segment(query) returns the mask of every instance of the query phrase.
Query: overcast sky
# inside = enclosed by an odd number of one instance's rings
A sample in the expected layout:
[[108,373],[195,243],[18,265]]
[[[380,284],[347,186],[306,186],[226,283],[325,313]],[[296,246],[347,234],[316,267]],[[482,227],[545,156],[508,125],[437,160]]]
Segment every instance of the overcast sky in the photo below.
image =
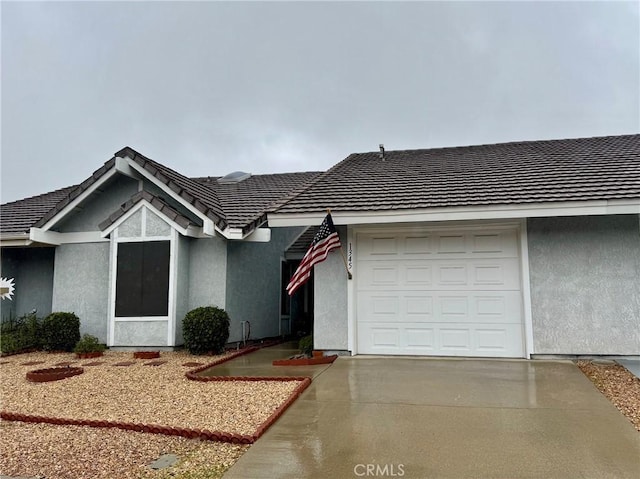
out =
[[381,142],[389,150],[634,133],[640,132],[640,2],[463,2],[381,3],[94,2],[1,2],[2,104],[1,151],[2,203],[81,182],[125,145],[188,176],[222,175],[238,169],[255,173],[325,170],[351,153],[376,150]]

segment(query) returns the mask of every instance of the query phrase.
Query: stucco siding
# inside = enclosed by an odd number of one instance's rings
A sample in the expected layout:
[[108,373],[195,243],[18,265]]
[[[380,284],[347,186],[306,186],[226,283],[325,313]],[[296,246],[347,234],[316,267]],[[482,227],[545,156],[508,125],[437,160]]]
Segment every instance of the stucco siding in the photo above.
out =
[[177,245],[177,254],[178,258],[176,276],[176,307],[175,330],[175,345],[181,345],[184,343],[182,330],[183,332],[182,324],[184,317],[189,310],[189,292],[190,272],[189,255],[190,243],[188,239],[179,235]]
[[104,185],[101,192],[95,192],[86,199],[82,204],[82,208],[69,214],[55,229],[61,232],[74,232],[99,231],[98,225],[119,208],[121,204],[125,202],[138,191],[138,181],[131,178],[120,175],[111,181],[108,185]]
[[107,342],[107,331],[109,308],[109,255],[110,247],[109,243],[92,243],[88,244],[73,244],[61,245],[56,248],[52,307],[54,311],[74,312],[81,320],[81,334],[87,333],[96,336],[103,342]]
[[[326,260],[314,267],[314,345],[315,349],[346,351],[348,347],[347,284],[348,280],[343,259],[339,251],[335,250],[329,254]],[[347,244],[345,228],[337,227],[343,245]]]
[[1,252],[1,277],[14,278],[15,291],[11,300],[6,299],[1,302],[2,317],[6,318],[11,316],[20,317],[35,309],[38,317],[44,317],[52,312],[53,281],[54,269],[54,258],[55,252],[54,248],[3,248]]
[[284,251],[301,232],[303,228],[271,228],[271,241],[267,243],[232,241],[228,242],[228,255],[227,268],[228,274],[226,300],[226,309],[231,319],[230,341],[238,341],[242,339],[242,321],[250,321],[251,338],[257,338],[278,336],[280,328],[280,319],[281,259],[284,255]]
[[116,321],[114,331],[115,344],[122,347],[133,346],[154,346],[163,347],[167,346],[168,324],[166,320],[160,321]]
[[188,253],[189,259],[188,310],[203,306],[216,306],[225,309],[226,280],[227,258],[226,239],[216,238],[194,239],[190,240]]
[[529,219],[527,224],[529,253],[534,354],[571,354],[636,355],[640,353],[640,228],[638,215],[602,216]]

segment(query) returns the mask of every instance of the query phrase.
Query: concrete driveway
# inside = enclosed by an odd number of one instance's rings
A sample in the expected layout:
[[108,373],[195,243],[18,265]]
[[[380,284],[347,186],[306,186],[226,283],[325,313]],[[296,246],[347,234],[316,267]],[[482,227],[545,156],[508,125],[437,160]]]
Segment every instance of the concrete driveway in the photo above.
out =
[[451,360],[447,359],[354,357],[339,359],[315,378],[311,386],[225,475],[225,479],[280,478],[356,478],[360,477],[449,478],[551,478],[636,479],[640,476],[640,434],[570,361]]

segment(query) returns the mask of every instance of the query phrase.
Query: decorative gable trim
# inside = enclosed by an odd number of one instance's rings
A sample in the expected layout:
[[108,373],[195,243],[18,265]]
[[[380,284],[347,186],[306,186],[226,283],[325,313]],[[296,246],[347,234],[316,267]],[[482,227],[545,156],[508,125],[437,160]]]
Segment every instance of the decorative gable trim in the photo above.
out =
[[193,224],[189,219],[179,213],[159,198],[144,190],[137,193],[133,196],[99,225],[101,232],[101,236],[105,238],[110,235],[112,231],[118,227],[139,210],[144,207],[152,211],[174,229],[181,233],[183,236],[196,237],[202,237],[201,230],[198,226]]

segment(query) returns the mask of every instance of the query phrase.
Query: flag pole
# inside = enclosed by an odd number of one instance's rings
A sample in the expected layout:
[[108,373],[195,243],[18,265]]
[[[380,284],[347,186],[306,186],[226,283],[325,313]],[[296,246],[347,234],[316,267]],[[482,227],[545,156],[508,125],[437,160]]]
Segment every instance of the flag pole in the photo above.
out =
[[[340,249],[341,257],[342,257],[346,272],[347,272],[348,278],[350,281],[352,278],[352,273],[349,271],[346,257],[341,245]],[[327,207],[327,214],[330,215],[331,213],[331,209]]]

